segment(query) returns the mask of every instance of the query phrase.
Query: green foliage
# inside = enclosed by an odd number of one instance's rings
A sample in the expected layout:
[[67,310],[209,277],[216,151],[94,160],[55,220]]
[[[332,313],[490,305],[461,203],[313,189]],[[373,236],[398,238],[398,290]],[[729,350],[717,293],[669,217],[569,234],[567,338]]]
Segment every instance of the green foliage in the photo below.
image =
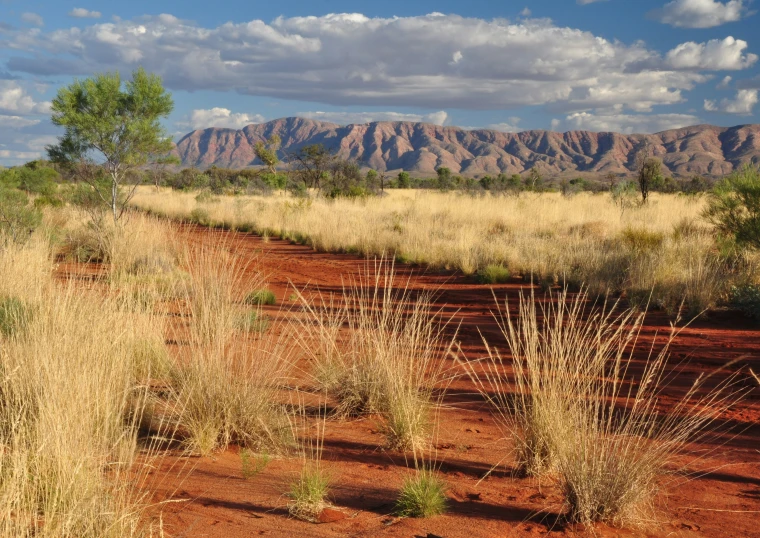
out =
[[717,185],[710,195],[708,206],[705,210],[704,217],[714,225],[719,232],[726,236],[733,237],[738,246],[760,249],[760,167],[749,165],[726,178]]
[[760,286],[756,285],[744,285],[731,288],[730,300],[731,304],[742,311],[748,316],[760,322]]
[[276,305],[276,296],[271,290],[267,289],[258,289],[260,290],[255,290],[248,293],[244,300],[245,304],[252,305]]
[[396,513],[403,517],[411,517],[424,518],[442,514],[446,511],[446,486],[439,476],[432,470],[422,469],[414,476],[406,478],[396,502]]
[[172,147],[171,142],[159,120],[168,116],[173,109],[173,99],[164,89],[160,77],[148,74],[141,68],[133,72],[123,91],[121,76],[117,73],[100,74],[83,80],[76,80],[70,85],[60,89],[52,104],[52,123],[65,128],[65,133],[59,140],[59,144],[47,148],[51,161],[73,168],[84,163],[93,163],[96,159],[102,162],[111,182],[111,190],[108,199],[114,221],[118,221],[125,208],[126,200],[120,203],[120,191],[123,183],[129,176],[130,172],[168,153]]
[[626,245],[633,250],[638,251],[650,251],[659,249],[663,244],[665,237],[663,233],[650,231],[643,228],[634,228],[628,227],[621,234],[621,238]]
[[0,334],[6,337],[10,337],[22,333],[31,321],[33,316],[33,310],[19,298],[7,296],[5,297],[0,297]]
[[398,188],[403,189],[407,189],[411,187],[411,181],[410,174],[405,171],[401,171],[398,175],[397,180],[397,184]]
[[206,226],[210,225],[211,221],[209,213],[205,209],[201,208],[194,208],[190,213],[189,218],[191,222],[198,224],[202,226]]
[[262,162],[267,167],[270,174],[275,174],[276,166],[279,162],[277,152],[281,144],[281,140],[279,136],[274,134],[266,141],[266,145],[262,140],[257,142],[254,147],[254,153]]
[[631,181],[622,181],[610,187],[610,193],[614,204],[619,207],[623,211],[635,207],[637,203],[636,194],[637,189],[635,183]]
[[499,264],[490,264],[478,272],[478,281],[485,284],[502,284],[508,282],[511,275],[509,269]]
[[450,168],[444,167],[440,167],[435,171],[437,172],[436,185],[439,190],[443,191],[447,191],[452,189],[454,185]]
[[267,465],[271,462],[271,456],[267,453],[257,454],[247,448],[243,448],[240,452],[243,478],[247,480],[253,478],[262,472]]
[[0,186],[0,233],[8,236],[12,241],[21,241],[27,238],[36,227],[41,223],[42,215],[38,208],[30,205],[28,197],[24,192],[14,189]]
[[638,178],[639,184],[639,188],[643,203],[647,201],[650,191],[653,190],[655,185],[660,185],[663,181],[661,171],[662,162],[658,159],[654,157],[649,157],[644,159],[640,169]]

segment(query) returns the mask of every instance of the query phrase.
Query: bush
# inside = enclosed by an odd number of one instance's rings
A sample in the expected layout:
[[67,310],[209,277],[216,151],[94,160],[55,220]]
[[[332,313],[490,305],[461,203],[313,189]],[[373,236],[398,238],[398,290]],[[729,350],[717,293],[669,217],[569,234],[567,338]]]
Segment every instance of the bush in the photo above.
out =
[[38,227],[42,219],[42,214],[37,208],[30,206],[28,198],[26,194],[17,190],[0,186],[0,233],[8,236],[14,241],[23,241]]
[[205,209],[201,208],[194,208],[190,213],[189,217],[190,221],[194,223],[202,226],[206,226],[210,225],[211,221],[209,213]]
[[276,305],[276,295],[270,290],[265,288],[252,291],[247,294],[244,300],[245,304],[258,306],[265,305]]
[[395,503],[396,513],[402,517],[424,518],[442,514],[446,511],[446,499],[445,494],[446,486],[439,476],[432,470],[422,469],[413,476],[405,478],[399,497]]
[[511,276],[509,269],[499,264],[491,264],[482,269],[478,274],[478,281],[484,284],[500,284],[507,283]]
[[30,307],[21,300],[15,297],[0,297],[0,334],[6,337],[10,337],[24,332],[32,318],[32,311]]
[[633,250],[638,251],[650,251],[659,249],[663,245],[665,237],[663,233],[650,231],[643,228],[627,228],[620,234],[624,243]]
[[756,249],[760,249],[760,167],[748,165],[721,181],[711,193],[704,215],[707,220],[714,224],[717,230],[724,235],[733,237],[738,245]]
[[760,322],[760,286],[756,285],[745,285],[731,288],[731,297],[730,301],[733,306],[739,309],[748,316]]

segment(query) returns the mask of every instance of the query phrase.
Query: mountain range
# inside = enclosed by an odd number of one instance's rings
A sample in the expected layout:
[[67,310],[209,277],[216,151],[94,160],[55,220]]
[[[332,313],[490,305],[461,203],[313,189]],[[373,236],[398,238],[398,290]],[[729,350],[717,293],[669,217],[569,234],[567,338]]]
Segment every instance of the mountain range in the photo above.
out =
[[645,145],[653,155],[661,159],[666,173],[682,177],[697,175],[722,176],[747,163],[760,163],[760,124],[731,127],[697,125],[648,135],[582,131],[557,132],[536,130],[512,133],[483,129],[473,130],[415,122],[377,122],[362,124],[341,125],[302,118],[284,118],[259,124],[249,125],[241,129],[211,128],[190,132],[177,142],[175,151],[184,166],[204,169],[212,166],[238,168],[261,165],[253,153],[256,142],[277,134],[281,141],[280,158],[306,145],[321,144],[344,158],[357,160],[364,166],[380,171],[407,171],[416,175],[434,175],[437,168],[444,166],[461,175],[475,177],[503,172],[507,174],[522,173],[536,166],[546,175],[595,174],[629,174],[635,169],[636,155]]

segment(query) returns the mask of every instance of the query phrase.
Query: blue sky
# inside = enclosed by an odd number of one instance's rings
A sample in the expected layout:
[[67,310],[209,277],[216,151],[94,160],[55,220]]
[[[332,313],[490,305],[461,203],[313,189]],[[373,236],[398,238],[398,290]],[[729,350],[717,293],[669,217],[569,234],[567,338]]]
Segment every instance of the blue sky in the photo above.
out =
[[175,97],[175,111],[165,124],[176,139],[192,129],[216,126],[234,128],[281,117],[297,115],[345,124],[381,120],[406,120],[509,131],[536,129],[651,132],[701,123],[727,126],[760,122],[760,43],[756,0],[507,0],[431,1],[251,1],[201,2],[193,0],[111,2],[43,0],[0,0],[0,164],[13,165],[38,157],[58,134],[49,121],[49,103],[58,88],[76,78],[116,69],[126,75],[139,66],[160,74]]

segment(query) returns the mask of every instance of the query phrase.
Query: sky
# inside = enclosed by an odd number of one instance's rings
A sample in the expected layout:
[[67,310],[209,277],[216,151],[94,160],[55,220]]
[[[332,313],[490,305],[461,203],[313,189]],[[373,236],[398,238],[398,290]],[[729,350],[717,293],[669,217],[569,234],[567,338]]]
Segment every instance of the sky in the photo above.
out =
[[703,123],[725,126],[760,123],[760,34],[760,0],[472,0],[462,1],[392,0],[367,2],[356,0],[201,1],[185,0],[112,2],[87,0],[0,0],[0,165],[11,166],[44,156],[46,145],[55,143],[60,132],[50,121],[50,102],[61,87],[98,73],[119,71],[126,79],[138,66],[160,75],[175,99],[175,109],[164,125],[175,141],[191,130],[212,127],[238,128],[282,117],[299,116],[343,124],[390,120],[420,121],[469,129],[487,128],[513,132],[535,129],[606,131],[648,133]]

